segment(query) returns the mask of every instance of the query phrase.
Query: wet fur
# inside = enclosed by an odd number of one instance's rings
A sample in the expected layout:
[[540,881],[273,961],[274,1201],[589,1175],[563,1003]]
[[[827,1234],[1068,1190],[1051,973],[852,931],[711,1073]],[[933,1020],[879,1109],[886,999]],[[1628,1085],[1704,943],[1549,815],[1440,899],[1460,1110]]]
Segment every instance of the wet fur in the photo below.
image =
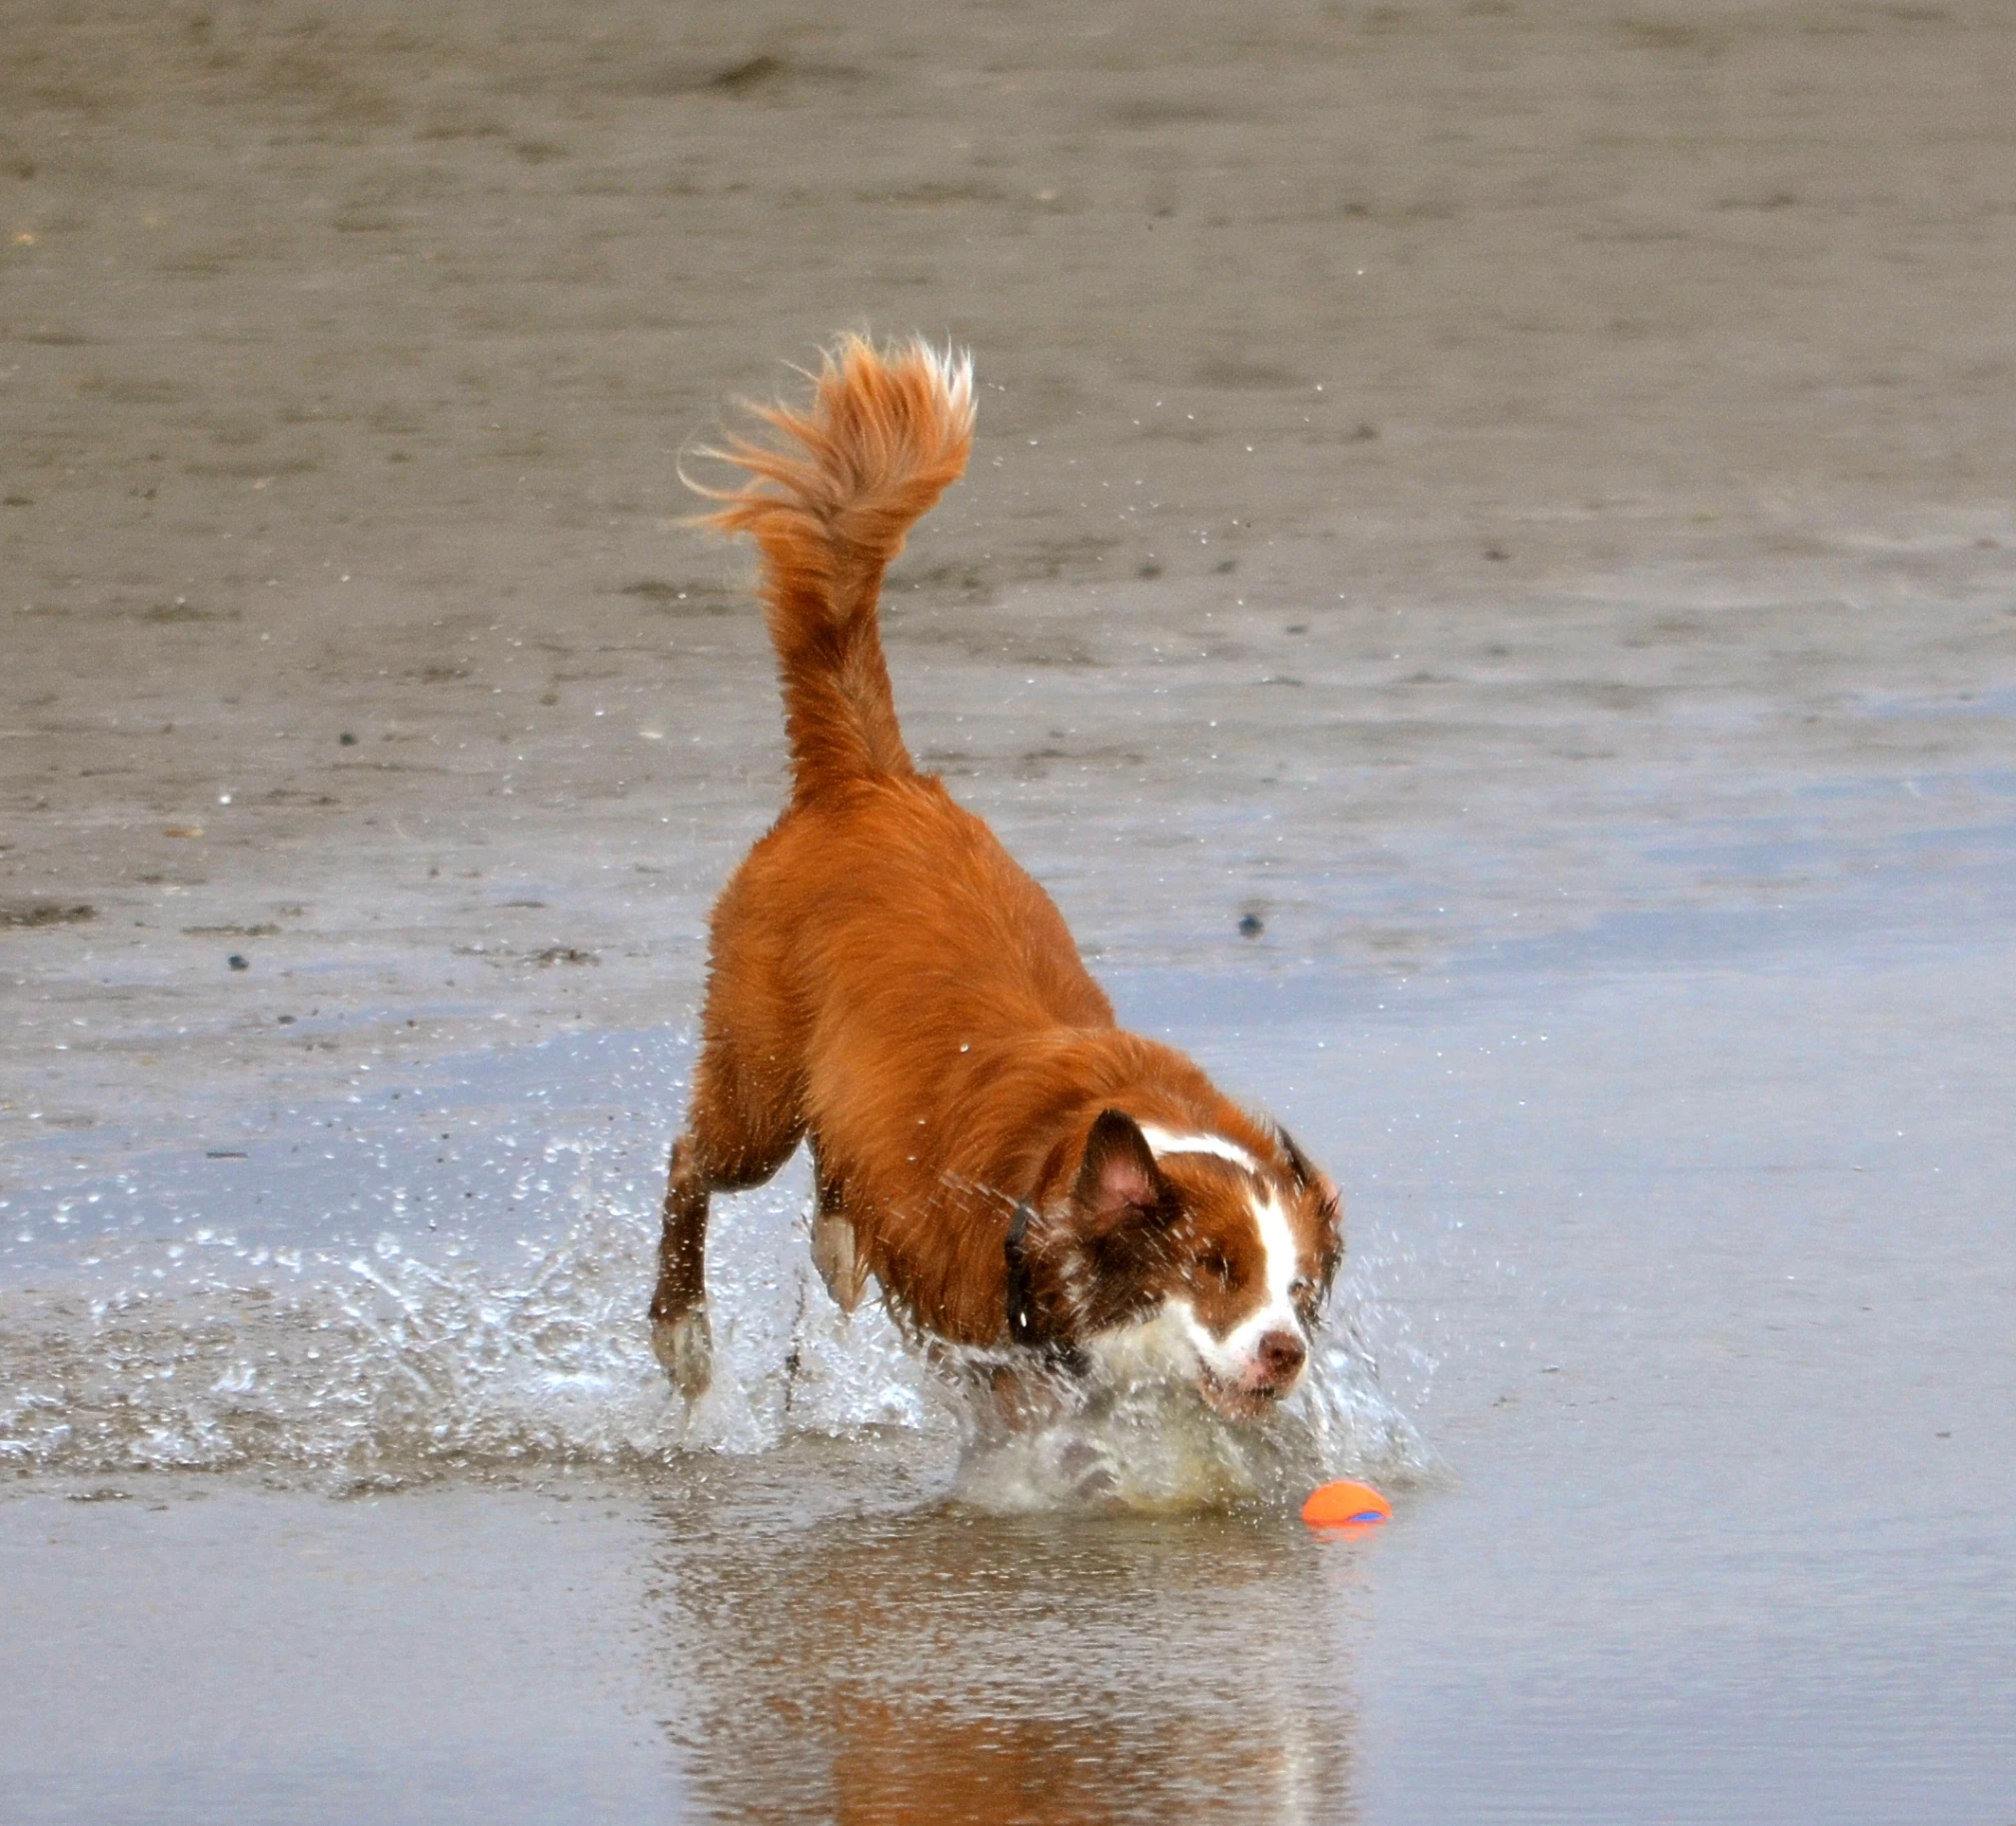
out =
[[[762,600],[777,651],[792,760],[792,800],[725,889],[715,909],[702,1047],[685,1128],[674,1146],[652,1323],[660,1358],[690,1395],[709,1380],[703,1241],[710,1193],[764,1182],[808,1139],[816,1172],[813,1254],[836,1299],[851,1310],[873,1275],[892,1309],[915,1329],[960,1346],[1022,1345],[1080,1369],[1099,1340],[1136,1336],[1173,1299],[1215,1337],[1253,1308],[1258,1198],[1294,1213],[1297,1330],[1308,1333],[1341,1251],[1335,1191],[1272,1124],[1229,1101],[1179,1052],[1120,1029],[1050,900],[936,777],[917,772],[898,724],[876,620],[881,578],[913,525],[965,469],[975,427],[970,367],[917,343],[888,353],[847,338],[826,359],[806,409],[762,408],[776,445],[736,441],[720,452],[746,479],[713,495],[713,526],[752,537],[763,556]],[[1256,1383],[1261,1404],[1294,1379],[1302,1357],[1277,1323]],[[1225,1154],[1153,1151],[1145,1132],[1221,1137]]]

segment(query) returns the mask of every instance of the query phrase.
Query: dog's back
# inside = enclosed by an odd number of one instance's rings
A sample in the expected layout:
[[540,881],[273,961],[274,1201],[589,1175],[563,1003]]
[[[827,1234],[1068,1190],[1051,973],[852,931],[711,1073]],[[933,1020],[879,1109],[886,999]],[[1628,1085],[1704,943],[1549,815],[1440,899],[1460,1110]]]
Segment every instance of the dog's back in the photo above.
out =
[[[1181,1054],[1118,1030],[1054,906],[980,822],[913,764],[898,724],[877,624],[880,581],[911,527],[964,470],[974,428],[970,369],[917,344],[887,355],[850,338],[827,359],[808,411],[764,410],[783,448],[736,442],[720,454],[747,474],[742,487],[717,493],[713,525],[753,536],[764,557],[763,599],[780,666],[793,775],[791,805],[726,888],[714,912],[709,989],[688,1124],[674,1152],[653,1321],[660,1356],[689,1393],[706,1386],[708,1350],[703,1265],[708,1193],[765,1181],[809,1137],[817,1176],[814,1255],[835,1297],[851,1309],[873,1272],[899,1313],[946,1340],[982,1345],[1042,1333],[1033,1312],[1043,1256],[1037,1237],[1021,1323],[1011,1310],[1016,1205],[1047,1194],[1053,1204],[1117,1199],[1107,1255],[1149,1183],[1166,1203],[1171,1188],[1138,1124],[1212,1142],[1203,1155],[1292,1176],[1291,1146],[1223,1098]],[[1058,1232],[1052,1307],[1097,1316],[1084,1274],[1062,1272],[1067,1237]],[[1119,1102],[1132,1136],[1102,1169],[1098,1126]],[[1118,1313],[1138,1288],[1114,1293]]]

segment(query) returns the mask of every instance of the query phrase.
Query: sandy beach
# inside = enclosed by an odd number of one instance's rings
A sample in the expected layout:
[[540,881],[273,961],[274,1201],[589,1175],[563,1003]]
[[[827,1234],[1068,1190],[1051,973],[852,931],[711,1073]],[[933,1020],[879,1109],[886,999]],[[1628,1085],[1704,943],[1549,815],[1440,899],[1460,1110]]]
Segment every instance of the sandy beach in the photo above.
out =
[[[2002,742],[2006,727],[1967,711],[1873,731],[1842,708],[1882,694],[1994,692],[2010,682],[2016,154],[2007,116],[2016,34],[1995,8],[1696,8],[1668,23],[1586,7],[1291,8],[1219,25],[1207,9],[855,9],[845,26],[787,8],[343,11],[143,7],[20,13],[0,74],[7,687],[0,890],[10,927],[9,1126],[179,1112],[192,1080],[244,1099],[342,1083],[359,1057],[473,1029],[691,1005],[703,909],[726,865],[771,815],[781,751],[742,560],[684,529],[678,456],[841,326],[947,337],[974,348],[983,385],[981,456],[906,565],[890,624],[908,725],[1063,898],[1088,944],[1123,954],[1168,896],[1166,868],[1104,870],[1083,826],[1163,794],[1230,813],[1301,786],[1286,844],[1400,903],[1308,937],[1357,962],[1425,950],[1499,866],[1562,880],[1574,921],[1638,891],[1591,859],[1522,854],[1558,835],[1465,809],[1510,782],[1533,801],[1609,799],[1647,762],[1719,764],[1742,793],[1785,762],[1854,768],[1869,746],[1945,756]],[[1213,852],[1165,943],[1220,937],[1226,904],[1273,893],[1247,861]],[[1463,882],[1414,885],[1390,853],[1456,848]],[[1198,752],[1193,700],[1221,695],[1232,739]],[[335,1050],[273,1020],[342,1014]]]
[[[1996,5],[1286,4],[896,7],[21,5],[0,26],[0,1683],[39,1695],[0,1763],[35,1821],[247,1817],[487,1817],[1141,1819],[1205,1797],[1224,1819],[1667,1819],[1691,1779],[1706,1819],[2000,1817],[2016,1706],[1989,1627],[2011,1622],[1993,1487],[2016,1397],[2007,1267],[2016,737],[2016,19]],[[1355,1226],[1328,1405],[1225,1513],[1155,1524],[993,1514],[914,1360],[775,1295],[805,1283],[797,1178],[742,1202],[722,1254],[737,1404],[691,1431],[631,1323],[720,881],[780,804],[783,742],[746,556],[693,531],[681,463],[845,327],[970,346],[982,390],[976,461],[891,578],[885,633],[910,743],[1051,891],[1124,1010],[1284,1112],[1339,1170]],[[1326,1558],[1278,1529],[1291,1477],[1356,1462],[1394,1481],[1402,1517],[1375,1550]],[[1733,1541],[1641,1557],[1663,1514],[1732,1460],[1757,1492]],[[1893,1578],[1860,1557],[1886,1509],[1863,1476],[1925,1493],[1920,1555]],[[1265,1700],[1265,1754],[1167,1668],[1216,1663]],[[1289,1651],[1260,1653],[1211,1594],[1225,1564]],[[846,1697],[779,1737],[800,1652]],[[842,1542],[914,1592],[876,1612],[821,1529]],[[196,1665],[215,1707],[167,1702],[131,1669]],[[1077,1616],[1092,1647],[1057,1691],[1045,1618]],[[568,1697],[540,1754],[542,1669]],[[1167,1651],[1146,1686],[1116,1643]],[[402,1608],[465,1551],[452,1592]],[[1859,1718],[1867,1759],[1829,1760]]]

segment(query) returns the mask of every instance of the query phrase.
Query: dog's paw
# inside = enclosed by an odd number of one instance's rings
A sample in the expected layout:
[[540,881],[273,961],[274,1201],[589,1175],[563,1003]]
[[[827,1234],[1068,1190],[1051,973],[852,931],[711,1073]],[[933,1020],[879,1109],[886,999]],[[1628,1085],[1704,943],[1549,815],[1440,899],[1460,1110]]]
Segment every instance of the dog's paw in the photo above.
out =
[[711,1384],[712,1333],[705,1307],[697,1307],[675,1318],[653,1318],[652,1333],[654,1352],[679,1391],[690,1400],[699,1398]]

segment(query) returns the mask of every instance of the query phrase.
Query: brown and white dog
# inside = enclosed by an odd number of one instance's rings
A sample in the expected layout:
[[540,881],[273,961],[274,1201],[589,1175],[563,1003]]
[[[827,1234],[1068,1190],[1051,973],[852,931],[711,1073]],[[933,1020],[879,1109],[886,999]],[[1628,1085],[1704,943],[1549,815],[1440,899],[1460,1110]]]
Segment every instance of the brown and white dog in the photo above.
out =
[[813,1256],[838,1303],[852,1311],[873,1274],[900,1320],[954,1346],[1025,1347],[1053,1367],[1117,1382],[1191,1380],[1220,1414],[1258,1417],[1297,1384],[1342,1247],[1337,1192],[1280,1128],[1231,1102],[1178,1051],[1120,1029],[1051,901],[936,777],[918,772],[901,735],[878,631],[880,581],[911,528],[967,466],[975,421],[971,365],[917,343],[886,352],[850,337],[828,354],[807,409],[765,408],[777,445],[736,441],[721,455],[745,473],[707,523],[754,538],[764,558],[762,597],[779,660],[793,773],[791,804],[723,891],[713,914],[710,976],[689,1117],[673,1153],[652,1319],[656,1352],[682,1391],[697,1396],[711,1377],[703,1252],[710,1194],[767,1181],[806,1138],[816,1167]]

